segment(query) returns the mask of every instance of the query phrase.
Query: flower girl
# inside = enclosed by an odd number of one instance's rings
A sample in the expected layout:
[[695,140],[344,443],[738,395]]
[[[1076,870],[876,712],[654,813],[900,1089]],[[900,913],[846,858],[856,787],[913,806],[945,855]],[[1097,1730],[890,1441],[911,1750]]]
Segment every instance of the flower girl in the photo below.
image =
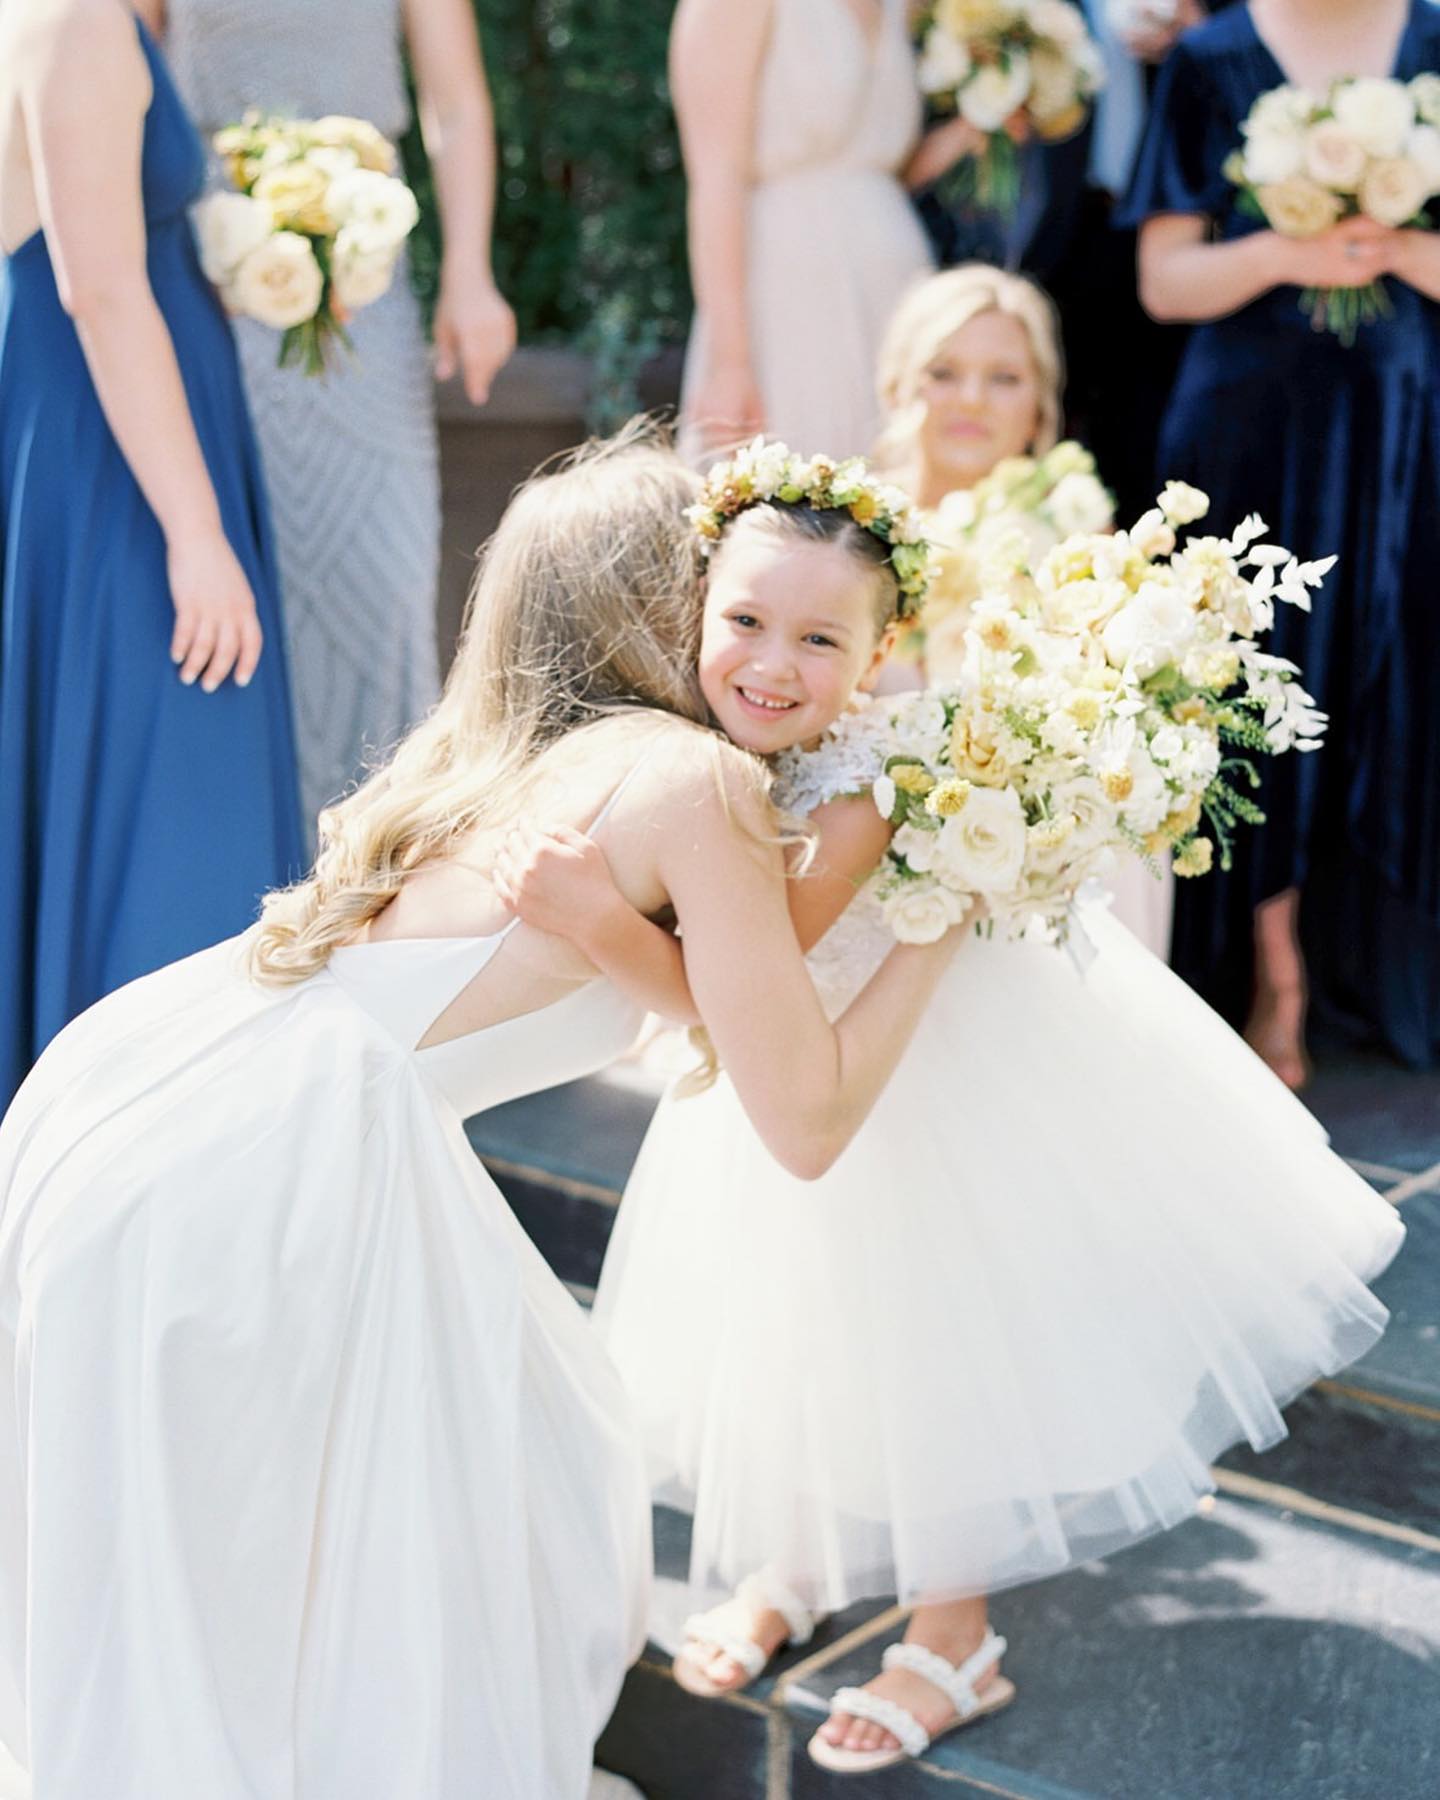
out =
[[[1229,1028],[1100,907],[1084,922],[1098,952],[1085,972],[1048,943],[971,934],[950,966],[896,1072],[850,1147],[818,1181],[797,1181],[766,1152],[723,1074],[698,1095],[679,1087],[661,1102],[624,1200],[597,1296],[596,1320],[641,1416],[656,1493],[694,1512],[691,1577],[698,1588],[739,1585],[730,1601],[688,1621],[675,1678],[702,1696],[742,1688],[785,1642],[804,1642],[818,1612],[888,1592],[916,1605],[905,1635],[866,1688],[842,1690],[810,1750],[828,1769],[859,1773],[889,1765],[1013,1699],[984,1596],[1110,1552],[1185,1520],[1212,1486],[1209,1461],[1239,1439],[1264,1448],[1285,1435],[1280,1407],[1314,1379],[1348,1364],[1379,1337],[1388,1315],[1367,1288],[1403,1238],[1397,1217],[1328,1147],[1318,1124]],[[711,473],[722,506],[695,515],[713,541],[699,671],[711,712],[734,741],[772,760],[776,800],[815,833],[808,871],[793,883],[792,915],[827,1010],[842,1008],[890,942],[876,902],[857,886],[883,853],[889,829],[866,794],[886,747],[867,760],[864,732],[821,737],[882,665],[890,629],[923,584],[901,494],[794,462],[777,482],[756,481],[754,458]],[[520,916],[572,937],[619,980],[655,927],[624,907],[596,847],[573,832],[514,846],[502,877]],[[674,942],[674,1014],[692,1018]]]

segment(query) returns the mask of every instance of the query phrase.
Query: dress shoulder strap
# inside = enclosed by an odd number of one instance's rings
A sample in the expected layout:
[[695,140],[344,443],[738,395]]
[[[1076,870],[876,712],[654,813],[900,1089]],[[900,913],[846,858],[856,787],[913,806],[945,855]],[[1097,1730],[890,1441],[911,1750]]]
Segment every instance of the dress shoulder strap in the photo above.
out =
[[586,835],[592,835],[601,828],[633,778],[648,759],[648,744],[616,785],[586,828]]

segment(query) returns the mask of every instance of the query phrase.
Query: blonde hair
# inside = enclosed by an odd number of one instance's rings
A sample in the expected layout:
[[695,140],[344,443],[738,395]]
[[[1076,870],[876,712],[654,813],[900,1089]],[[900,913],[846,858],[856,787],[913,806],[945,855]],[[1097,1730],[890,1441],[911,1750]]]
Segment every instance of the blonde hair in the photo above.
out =
[[910,289],[891,316],[878,358],[877,390],[885,418],[872,459],[874,466],[893,475],[912,464],[926,408],[921,392],[925,372],[949,338],[978,316],[993,309],[1015,319],[1025,329],[1041,392],[1038,424],[1032,449],[1041,454],[1053,447],[1060,434],[1064,368],[1058,320],[1053,303],[1038,285],[982,262],[949,269],[925,279]]
[[612,440],[585,446],[555,471],[536,474],[515,495],[482,555],[470,596],[460,645],[440,702],[375,774],[320,817],[320,848],[311,878],[267,897],[249,958],[253,976],[272,985],[301,982],[326,964],[331,953],[383,910],[415,870],[446,855],[466,834],[519,816],[542,758],[561,738],[633,708],[655,708],[703,725],[708,717],[696,674],[703,594],[700,555],[683,509],[694,500],[697,482],[653,429],[636,422]]

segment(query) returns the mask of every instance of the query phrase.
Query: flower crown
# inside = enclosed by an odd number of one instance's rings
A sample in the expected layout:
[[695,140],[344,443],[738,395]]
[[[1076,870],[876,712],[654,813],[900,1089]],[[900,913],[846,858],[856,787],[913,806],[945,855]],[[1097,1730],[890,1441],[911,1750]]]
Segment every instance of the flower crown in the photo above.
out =
[[819,456],[806,460],[791,452],[786,445],[758,437],[731,458],[714,464],[706,475],[698,502],[686,509],[708,557],[721,538],[726,525],[744,510],[773,501],[792,506],[807,502],[813,510],[846,510],[855,523],[889,546],[889,562],[899,590],[898,617],[912,619],[922,605],[929,581],[930,546],[922,535],[917,510],[902,489],[875,480],[863,458],[850,458],[838,464]]

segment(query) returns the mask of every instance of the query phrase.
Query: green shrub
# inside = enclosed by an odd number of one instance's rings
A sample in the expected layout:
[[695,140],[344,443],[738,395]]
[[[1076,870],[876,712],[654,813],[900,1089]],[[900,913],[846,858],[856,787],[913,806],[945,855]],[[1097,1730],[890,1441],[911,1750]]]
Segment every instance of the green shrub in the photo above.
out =
[[[601,418],[633,407],[635,374],[652,353],[685,337],[691,308],[684,240],[685,183],[665,76],[666,44],[674,0],[476,0],[496,116],[499,168],[494,254],[497,282],[516,311],[522,342],[569,342],[596,355]],[[423,217],[412,244],[413,272],[422,297],[432,302],[438,269],[439,234],[430,175],[416,129],[404,143],[405,166],[421,198]]]

